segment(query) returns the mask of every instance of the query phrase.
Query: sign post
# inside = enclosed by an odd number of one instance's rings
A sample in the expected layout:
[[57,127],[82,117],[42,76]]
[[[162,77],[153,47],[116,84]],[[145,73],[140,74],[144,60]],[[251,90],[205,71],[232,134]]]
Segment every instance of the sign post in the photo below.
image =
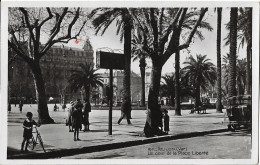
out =
[[123,70],[125,65],[124,66],[125,60],[125,55],[123,54],[115,53],[100,51],[96,51],[96,67],[98,68],[109,69],[110,71],[110,81],[109,87],[110,85],[109,103],[109,118],[108,134],[111,135],[112,135],[112,116],[113,98],[113,69]]
[[110,96],[109,103],[109,135],[112,135],[112,114],[113,100],[113,69],[110,69],[110,94],[109,98]]

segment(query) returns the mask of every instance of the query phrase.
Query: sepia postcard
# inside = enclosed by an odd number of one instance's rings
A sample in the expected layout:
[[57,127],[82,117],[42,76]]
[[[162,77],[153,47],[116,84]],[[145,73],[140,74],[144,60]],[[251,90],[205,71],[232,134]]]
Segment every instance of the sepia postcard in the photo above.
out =
[[259,164],[259,1],[253,1],[102,1],[10,1],[1,2],[1,77],[0,90],[1,94],[0,155],[0,164]]

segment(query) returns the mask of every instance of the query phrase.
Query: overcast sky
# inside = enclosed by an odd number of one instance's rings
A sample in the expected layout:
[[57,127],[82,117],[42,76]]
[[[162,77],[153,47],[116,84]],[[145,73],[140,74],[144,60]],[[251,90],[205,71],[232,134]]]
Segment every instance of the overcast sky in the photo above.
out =
[[[213,31],[210,32],[206,30],[203,30],[203,34],[205,38],[203,41],[196,39],[195,42],[190,45],[189,50],[190,51],[184,50],[181,51],[180,60],[181,66],[182,68],[182,64],[189,55],[194,55],[198,54],[207,55],[210,60],[216,65],[216,53],[217,21],[217,14],[214,10],[214,8],[210,8],[204,17],[205,21],[209,22],[212,27],[213,27]],[[93,31],[89,31],[88,35],[94,50],[94,51],[100,48],[104,47],[108,47],[112,49],[119,49],[123,50],[123,43],[120,42],[119,38],[116,34],[116,26],[114,22],[107,30],[103,36],[98,35],[96,36]],[[223,40],[227,35],[226,24],[230,18],[230,8],[223,8],[222,15],[222,38]],[[174,53],[164,66],[162,72],[163,74],[168,73],[174,71]],[[229,46],[225,46],[222,39],[222,44],[221,51],[222,56],[229,52]],[[238,52],[239,58],[246,58],[246,52],[245,48],[240,48]],[[139,73],[139,62],[133,62],[131,68],[134,72]],[[82,48],[84,43],[83,41],[81,42],[77,44],[73,41],[68,44],[68,46]],[[82,37],[83,40],[86,38]],[[94,59],[95,61],[95,54]]]

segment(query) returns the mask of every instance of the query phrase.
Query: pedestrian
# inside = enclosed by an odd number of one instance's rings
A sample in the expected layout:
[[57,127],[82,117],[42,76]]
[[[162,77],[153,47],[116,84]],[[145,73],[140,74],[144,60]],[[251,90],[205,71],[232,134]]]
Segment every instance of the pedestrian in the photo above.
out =
[[58,111],[57,110],[57,106],[55,102],[54,108],[54,112]]
[[84,132],[87,131],[91,130],[89,128],[89,112],[91,112],[91,106],[87,99],[85,99],[85,101],[83,111],[83,120],[84,128]]
[[121,106],[121,115],[117,123],[120,125],[121,122],[123,118],[126,118],[128,124],[131,124],[130,118],[131,114],[130,116],[131,110],[131,105],[125,105],[128,103],[124,102],[123,102]]
[[[80,100],[81,99],[77,99],[77,100],[74,106],[76,108],[74,109],[79,109],[81,112],[81,116],[82,114],[81,118],[81,123],[82,125],[83,117],[83,113],[82,113],[83,105]],[[82,126],[81,124],[80,131],[82,130]]]
[[169,131],[169,119],[168,112],[165,108],[164,113],[164,131],[167,135]]
[[[33,115],[31,112],[27,112],[26,116],[27,118],[23,123],[23,129],[24,127],[23,136],[23,140],[21,146],[21,151],[28,151],[27,149],[29,142],[29,141],[32,137],[33,136],[32,133],[33,125],[37,125],[35,121],[32,119]],[[25,150],[24,147],[24,143],[25,145]],[[26,141],[26,145],[25,143]]]
[[8,106],[8,111],[10,114],[11,110],[11,105],[9,101]]
[[22,113],[22,110],[23,104],[22,100],[20,100],[19,105],[20,113]]
[[81,104],[80,100],[77,100],[77,101],[74,107],[75,109],[72,114],[72,125],[74,129],[74,141],[79,140],[80,140],[79,137],[79,130],[83,129],[82,128],[82,109],[83,105]]
[[70,102],[71,106],[69,108],[68,117],[67,118],[66,125],[70,126],[69,127],[69,132],[73,132],[72,121],[72,114],[74,110],[74,102],[72,101]]

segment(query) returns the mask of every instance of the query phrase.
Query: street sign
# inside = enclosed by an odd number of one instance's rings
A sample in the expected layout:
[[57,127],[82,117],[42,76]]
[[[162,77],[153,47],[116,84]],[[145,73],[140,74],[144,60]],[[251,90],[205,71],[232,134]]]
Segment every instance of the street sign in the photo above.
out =
[[109,88],[106,88],[106,93],[109,99],[109,118],[108,131],[109,135],[112,135],[112,116],[113,98],[113,69],[124,70],[125,62],[125,55],[123,54],[107,52],[100,51],[96,51],[96,68],[109,69],[110,71],[110,83]]
[[123,70],[125,65],[125,55],[123,54],[115,53],[100,51],[96,51],[96,68],[109,69],[114,69]]

